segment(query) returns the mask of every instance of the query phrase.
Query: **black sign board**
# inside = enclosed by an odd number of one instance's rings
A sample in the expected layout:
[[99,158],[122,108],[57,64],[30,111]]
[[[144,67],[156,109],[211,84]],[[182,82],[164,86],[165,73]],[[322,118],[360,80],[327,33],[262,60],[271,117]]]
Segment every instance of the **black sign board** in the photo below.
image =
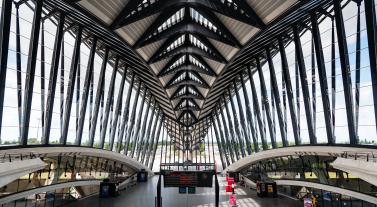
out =
[[147,182],[148,177],[148,173],[145,171],[141,171],[137,173],[137,182]]
[[188,187],[188,194],[195,194],[196,192],[196,187]]
[[164,179],[164,187],[212,187],[214,171],[202,171],[198,172],[194,171],[166,171],[163,173]]
[[179,193],[182,194],[186,194],[186,187],[179,187]]
[[213,175],[214,175],[213,171],[209,172],[199,172],[195,173],[197,174],[197,187],[212,187],[213,183]]

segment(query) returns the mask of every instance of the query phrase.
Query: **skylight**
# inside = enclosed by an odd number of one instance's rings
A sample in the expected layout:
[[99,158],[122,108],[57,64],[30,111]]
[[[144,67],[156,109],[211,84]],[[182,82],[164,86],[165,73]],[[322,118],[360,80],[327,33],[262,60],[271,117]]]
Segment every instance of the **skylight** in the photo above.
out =
[[182,45],[183,43],[184,45],[185,39],[185,35],[182,35],[171,44],[167,47],[163,53],[163,54],[167,53],[176,48]]
[[169,28],[174,25],[183,20],[184,16],[184,8],[182,8],[173,15],[168,19],[160,26],[159,26],[157,30],[158,32],[159,33]]
[[169,67],[167,71],[168,72],[181,65],[186,61],[186,55],[184,55],[181,57],[170,66]]
[[193,20],[198,23],[211,30],[215,32],[218,32],[218,28],[214,25],[207,19],[197,11],[195,9],[191,8],[190,9],[190,15]]
[[206,67],[198,60],[194,57],[190,55],[189,56],[189,61],[196,66],[201,68],[206,71],[208,71]]
[[190,87],[187,88],[189,92],[190,93],[197,96],[199,95],[195,90]]
[[183,73],[175,79],[172,83],[172,84],[176,84],[176,83],[180,82],[186,78],[186,73]]
[[190,33],[189,38],[190,42],[197,47],[207,52],[208,52],[208,47],[201,42],[201,41],[191,34]]
[[202,82],[197,76],[190,72],[188,72],[188,75],[190,79],[201,84],[202,84]]
[[188,86],[184,86],[186,87],[181,88],[179,92],[178,92],[176,96],[181,96],[188,93],[196,96],[200,95],[195,91],[195,90]]
[[187,100],[187,106],[191,107],[195,107],[195,105],[191,100]]
[[181,96],[185,94],[186,94],[187,90],[187,87],[183,87],[177,94],[177,96]]

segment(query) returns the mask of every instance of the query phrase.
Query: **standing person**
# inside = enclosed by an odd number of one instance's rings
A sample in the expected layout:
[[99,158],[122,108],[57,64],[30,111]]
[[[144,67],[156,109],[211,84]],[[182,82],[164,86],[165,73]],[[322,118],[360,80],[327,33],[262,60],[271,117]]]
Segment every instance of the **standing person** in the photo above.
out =
[[232,188],[232,194],[235,194],[235,188],[234,181],[231,186]]

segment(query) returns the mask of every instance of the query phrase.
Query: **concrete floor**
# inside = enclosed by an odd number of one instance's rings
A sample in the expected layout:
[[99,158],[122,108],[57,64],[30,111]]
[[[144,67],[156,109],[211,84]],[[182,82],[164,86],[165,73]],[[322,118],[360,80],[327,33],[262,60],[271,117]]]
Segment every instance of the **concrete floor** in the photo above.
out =
[[[113,198],[99,199],[98,196],[93,196],[68,205],[67,207],[114,207],[154,207],[154,199],[156,195],[156,185],[158,180],[158,176],[155,176],[146,183],[140,184],[128,191],[124,191],[119,197]],[[215,188],[196,188],[196,194],[178,194],[178,188],[162,188],[162,192],[163,206],[168,207],[215,207]],[[235,191],[237,195],[237,202],[238,206],[247,207],[300,207],[304,205],[300,202],[285,197],[273,198],[264,198],[262,199],[256,196],[256,192],[251,190],[238,187]],[[226,183],[224,178],[219,177],[220,191],[220,207],[230,206],[228,202],[230,193],[225,193],[225,187]]]

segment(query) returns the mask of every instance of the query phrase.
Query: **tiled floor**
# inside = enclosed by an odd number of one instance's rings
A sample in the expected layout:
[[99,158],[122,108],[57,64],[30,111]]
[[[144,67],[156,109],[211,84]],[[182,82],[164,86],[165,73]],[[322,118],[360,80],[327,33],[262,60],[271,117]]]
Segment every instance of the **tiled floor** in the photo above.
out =
[[[154,201],[156,194],[156,184],[158,180],[158,176],[155,176],[146,183],[140,184],[134,187],[132,190],[124,192],[117,198],[99,199],[98,196],[94,196],[69,205],[69,207],[149,207],[154,207]],[[215,207],[215,188],[196,188],[196,194],[179,194],[177,188],[162,188],[163,206],[168,207]],[[242,188],[237,188],[236,190],[238,206],[247,207],[300,207],[304,205],[300,202],[285,197],[273,198],[266,198],[262,199],[256,196],[256,192],[254,191]],[[230,193],[225,193],[225,179],[219,176],[220,188],[220,206],[229,206],[228,202]]]

